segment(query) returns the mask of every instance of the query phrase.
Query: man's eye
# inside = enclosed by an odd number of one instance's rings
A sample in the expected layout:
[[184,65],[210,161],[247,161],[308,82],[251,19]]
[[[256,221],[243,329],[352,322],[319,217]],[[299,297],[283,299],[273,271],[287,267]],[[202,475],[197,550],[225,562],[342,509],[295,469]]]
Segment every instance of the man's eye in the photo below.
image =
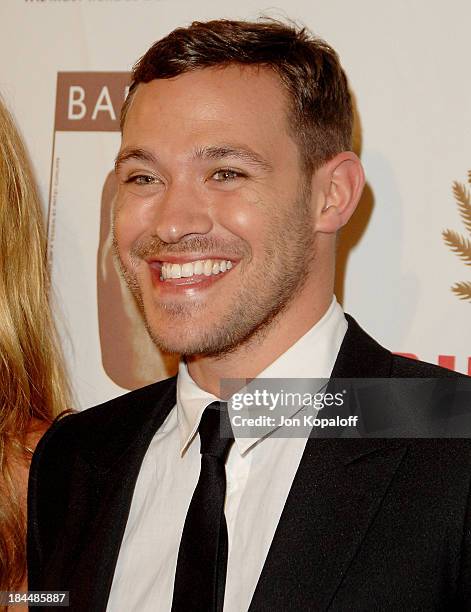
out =
[[213,178],[217,181],[221,182],[225,182],[233,180],[242,176],[242,173],[229,169],[221,169],[213,174]]
[[135,175],[130,177],[124,182],[140,185],[148,185],[153,184],[157,182],[157,180],[154,176],[148,175]]

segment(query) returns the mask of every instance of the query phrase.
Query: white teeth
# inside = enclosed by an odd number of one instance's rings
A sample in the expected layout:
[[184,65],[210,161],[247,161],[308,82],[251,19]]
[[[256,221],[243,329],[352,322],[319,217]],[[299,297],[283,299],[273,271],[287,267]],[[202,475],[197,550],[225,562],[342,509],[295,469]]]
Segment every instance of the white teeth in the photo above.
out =
[[181,266],[178,264],[172,264],[171,271],[171,278],[181,278],[182,274],[181,273]]
[[193,264],[191,263],[186,263],[181,266],[181,276],[184,277],[189,277],[193,276]]
[[161,280],[176,278],[188,278],[197,275],[203,275],[207,276],[216,275],[230,270],[233,266],[232,262],[228,260],[209,260],[199,260],[192,262],[186,262],[182,264],[163,262],[161,268]]

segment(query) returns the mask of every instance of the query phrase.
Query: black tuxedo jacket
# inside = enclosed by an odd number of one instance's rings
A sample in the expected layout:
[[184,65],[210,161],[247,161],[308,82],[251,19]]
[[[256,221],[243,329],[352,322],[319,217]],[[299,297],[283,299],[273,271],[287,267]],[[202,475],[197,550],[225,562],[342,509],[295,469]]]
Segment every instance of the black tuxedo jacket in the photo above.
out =
[[[307,444],[249,608],[250,612],[275,611],[394,611],[471,610],[471,440],[316,439],[312,437]],[[176,378],[171,378],[58,421],[41,440],[34,457],[30,475],[28,540],[29,590],[70,590],[70,611],[104,612],[138,474],[150,441],[174,405],[176,398]],[[349,326],[332,374],[336,377],[433,377],[453,374],[437,367],[396,356],[382,348],[348,316]]]

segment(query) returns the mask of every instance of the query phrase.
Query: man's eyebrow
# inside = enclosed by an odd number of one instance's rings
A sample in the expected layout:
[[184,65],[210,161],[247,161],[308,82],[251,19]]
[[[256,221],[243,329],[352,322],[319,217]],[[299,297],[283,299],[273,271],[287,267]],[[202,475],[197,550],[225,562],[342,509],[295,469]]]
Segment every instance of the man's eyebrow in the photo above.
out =
[[253,165],[258,166],[267,171],[271,171],[273,168],[269,162],[249,148],[229,145],[220,145],[216,146],[209,146],[198,148],[195,152],[194,156],[198,159],[209,159],[218,160],[230,157],[239,159]]
[[141,161],[148,162],[154,164],[157,162],[156,157],[150,152],[146,150],[138,148],[126,148],[119,152],[115,160],[115,171],[117,172],[122,164],[129,160]]
[[[219,145],[202,147],[195,150],[194,159],[206,159],[221,160],[230,157],[242,160],[253,165],[258,166],[267,171],[271,171],[273,168],[269,162],[249,148],[230,145]],[[130,160],[147,162],[153,164],[157,164],[157,159],[150,151],[139,148],[133,148],[129,147],[124,149],[118,153],[115,162],[115,170],[117,173],[121,165]]]

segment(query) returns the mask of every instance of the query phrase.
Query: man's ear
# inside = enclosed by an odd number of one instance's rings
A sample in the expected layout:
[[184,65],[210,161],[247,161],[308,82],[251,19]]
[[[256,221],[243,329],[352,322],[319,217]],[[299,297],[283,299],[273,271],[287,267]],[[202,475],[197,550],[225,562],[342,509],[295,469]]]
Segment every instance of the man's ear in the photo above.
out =
[[313,193],[318,193],[316,215],[316,230],[323,233],[335,233],[348,222],[355,210],[364,187],[365,179],[363,168],[359,158],[352,152],[347,151],[339,154],[318,169],[313,178]]

